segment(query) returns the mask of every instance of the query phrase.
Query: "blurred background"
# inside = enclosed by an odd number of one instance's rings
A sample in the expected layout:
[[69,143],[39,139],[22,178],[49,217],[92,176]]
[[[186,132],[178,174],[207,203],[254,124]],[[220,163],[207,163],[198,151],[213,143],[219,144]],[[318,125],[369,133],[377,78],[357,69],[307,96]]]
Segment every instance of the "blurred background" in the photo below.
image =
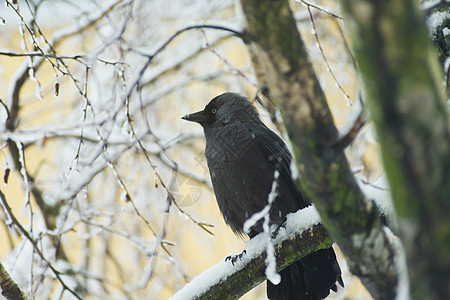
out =
[[[241,253],[246,242],[234,236],[221,217],[212,190],[205,158],[202,127],[180,120],[184,114],[200,110],[214,97],[226,91],[238,92],[253,100],[258,94],[257,84],[244,43],[228,31],[207,29],[188,30],[171,39],[180,30],[192,25],[217,25],[240,31],[245,25],[238,1],[182,0],[126,0],[106,1],[95,0],[71,1],[42,0],[8,1],[0,9],[0,115],[1,119],[0,156],[3,183],[0,188],[11,211],[3,203],[0,212],[0,261],[14,280],[31,299],[75,299],[74,293],[86,299],[167,299],[194,277],[233,253]],[[291,6],[338,127],[343,129],[358,107],[359,85],[336,1],[315,0],[314,2],[292,1]],[[386,198],[376,139],[369,123],[346,153],[359,182]],[[358,281],[348,273],[344,256],[339,256],[346,286],[329,299],[372,299]],[[242,299],[265,299],[265,282],[246,295]],[[255,101],[265,123],[275,130],[267,112]]]

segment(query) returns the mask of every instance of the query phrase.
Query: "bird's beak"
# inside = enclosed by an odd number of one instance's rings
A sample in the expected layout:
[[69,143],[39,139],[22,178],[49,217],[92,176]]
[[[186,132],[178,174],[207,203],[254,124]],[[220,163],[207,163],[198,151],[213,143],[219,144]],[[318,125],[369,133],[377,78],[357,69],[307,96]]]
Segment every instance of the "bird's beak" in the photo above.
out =
[[201,111],[189,114],[186,114],[186,115],[181,118],[188,121],[196,122],[201,124],[207,121],[207,117],[204,112],[203,110]]

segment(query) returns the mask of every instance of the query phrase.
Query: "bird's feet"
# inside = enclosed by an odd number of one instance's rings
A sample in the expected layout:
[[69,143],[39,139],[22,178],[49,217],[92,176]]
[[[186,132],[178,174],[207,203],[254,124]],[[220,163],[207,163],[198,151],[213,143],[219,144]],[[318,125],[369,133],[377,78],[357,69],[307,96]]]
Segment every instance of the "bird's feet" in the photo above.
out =
[[231,255],[225,258],[225,261],[231,261],[231,262],[234,267],[234,264],[238,259],[241,260],[243,255],[246,254],[246,250],[244,248],[243,252],[237,255]]

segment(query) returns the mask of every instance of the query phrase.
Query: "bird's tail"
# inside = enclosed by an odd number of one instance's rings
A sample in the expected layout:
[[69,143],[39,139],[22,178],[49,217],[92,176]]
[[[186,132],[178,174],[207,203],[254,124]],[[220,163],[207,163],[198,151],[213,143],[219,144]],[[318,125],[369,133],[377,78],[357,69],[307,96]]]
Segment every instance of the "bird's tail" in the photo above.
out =
[[323,299],[329,295],[330,289],[336,292],[337,288],[336,281],[343,287],[344,285],[341,275],[341,271],[336,259],[336,256],[333,248],[319,250],[305,257],[281,271],[281,282],[277,285],[273,285],[269,280],[267,283],[267,295],[270,300],[314,300]]

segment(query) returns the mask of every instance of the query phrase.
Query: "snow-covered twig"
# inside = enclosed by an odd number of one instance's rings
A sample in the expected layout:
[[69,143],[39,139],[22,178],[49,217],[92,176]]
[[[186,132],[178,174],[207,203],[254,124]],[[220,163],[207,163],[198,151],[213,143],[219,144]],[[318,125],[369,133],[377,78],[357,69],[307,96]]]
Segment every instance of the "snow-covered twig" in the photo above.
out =
[[38,246],[35,240],[30,236],[28,232],[17,219],[12,212],[11,208],[8,203],[4,194],[0,190],[0,197],[4,211],[7,213],[9,218],[12,222],[26,239],[33,245],[34,250],[46,265],[52,271],[54,275],[65,290],[69,291],[72,295],[78,299],[82,299],[78,293],[67,285],[61,276],[61,272],[55,269],[50,261],[45,257],[43,253]]

